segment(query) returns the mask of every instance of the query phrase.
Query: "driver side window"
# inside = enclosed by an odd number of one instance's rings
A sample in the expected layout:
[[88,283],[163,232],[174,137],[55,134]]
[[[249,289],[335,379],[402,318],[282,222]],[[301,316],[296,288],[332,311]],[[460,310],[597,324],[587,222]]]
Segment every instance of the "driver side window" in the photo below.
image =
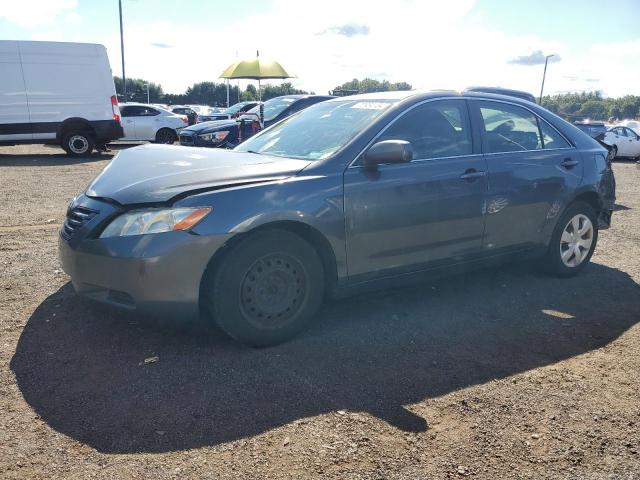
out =
[[404,140],[410,142],[414,152],[413,156],[414,160],[441,158],[460,156],[472,154],[472,144],[469,120],[465,102],[460,100],[439,100],[425,103],[416,107],[409,111],[391,125],[377,140]]

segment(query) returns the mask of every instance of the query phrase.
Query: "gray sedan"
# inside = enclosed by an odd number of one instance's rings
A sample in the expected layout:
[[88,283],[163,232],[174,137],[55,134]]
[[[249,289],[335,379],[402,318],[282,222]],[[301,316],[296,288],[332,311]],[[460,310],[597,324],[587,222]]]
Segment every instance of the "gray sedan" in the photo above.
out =
[[573,276],[586,266],[595,248],[599,230],[609,226],[615,198],[615,185],[605,149],[583,132],[537,105],[516,98],[482,93],[425,92],[394,92],[347,97],[320,103],[268,128],[231,151],[172,146],[145,145],[120,152],[86,190],[71,201],[60,236],[60,259],[77,292],[94,299],[133,310],[186,317],[206,314],[235,339],[255,346],[282,342],[305,327],[326,297],[387,285],[437,272],[537,256],[553,275]]

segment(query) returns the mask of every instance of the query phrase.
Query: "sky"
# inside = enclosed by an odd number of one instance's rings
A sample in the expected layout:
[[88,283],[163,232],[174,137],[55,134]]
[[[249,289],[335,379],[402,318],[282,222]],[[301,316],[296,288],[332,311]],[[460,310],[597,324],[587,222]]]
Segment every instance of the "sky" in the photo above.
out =
[[[599,90],[606,96],[640,95],[640,0],[562,0],[388,0],[384,2],[349,0],[123,0],[126,75],[161,84],[165,92],[180,93],[197,81],[216,81],[223,70],[237,59],[254,58],[258,49],[261,58],[279,61],[295,78],[290,80],[296,87],[322,94],[353,78],[368,77],[383,80],[409,82],[416,89],[463,89],[469,86],[503,86],[539,94],[545,56],[550,54],[544,93]],[[0,39],[66,41],[100,43],[106,45],[114,75],[121,75],[121,57],[117,0],[0,0]]]

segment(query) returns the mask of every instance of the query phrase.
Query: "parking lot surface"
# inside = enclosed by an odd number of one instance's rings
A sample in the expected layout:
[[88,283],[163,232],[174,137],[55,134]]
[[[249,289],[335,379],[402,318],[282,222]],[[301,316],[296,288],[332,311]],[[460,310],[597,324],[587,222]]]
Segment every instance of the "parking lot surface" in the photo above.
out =
[[68,200],[83,189],[110,160],[111,153],[70,161],[56,147],[0,147],[0,478],[209,478],[213,479],[304,478],[369,479],[483,478],[640,479],[640,169],[633,163],[615,163],[618,203],[611,230],[603,231],[591,265],[576,279],[547,278],[529,264],[513,265],[335,301],[325,306],[311,329],[284,345],[254,350],[237,344],[209,325],[159,321],[106,307],[76,296],[57,260],[57,234]]

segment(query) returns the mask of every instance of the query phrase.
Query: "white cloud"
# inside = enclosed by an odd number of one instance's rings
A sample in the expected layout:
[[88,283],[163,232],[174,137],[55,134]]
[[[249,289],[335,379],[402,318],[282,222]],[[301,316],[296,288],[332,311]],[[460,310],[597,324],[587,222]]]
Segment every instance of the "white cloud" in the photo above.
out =
[[75,11],[67,12],[64,16],[64,21],[69,24],[79,24],[82,20],[82,16],[81,18],[80,14]]
[[77,0],[8,0],[1,5],[0,12],[0,19],[5,19],[22,27],[27,28],[36,28],[44,25],[53,23],[57,17],[65,15],[69,18],[75,18],[73,10],[77,7]]
[[[640,94],[640,64],[632,60],[640,57],[640,41],[582,45],[579,50],[564,43],[530,35],[505,33],[487,27],[482,15],[470,15],[474,0],[427,1],[397,0],[390,4],[339,0],[307,1],[276,0],[270,12],[250,16],[236,23],[215,23],[209,28],[168,21],[125,24],[126,75],[161,83],[166,92],[179,93],[197,81],[220,81],[217,76],[236,59],[236,50],[241,58],[253,57],[258,48],[262,58],[278,60],[296,78],[291,80],[296,86],[322,94],[346,81],[367,76],[394,81],[406,81],[420,89],[442,88],[459,90],[472,85],[500,86],[526,90],[538,96],[543,65],[516,65],[509,61],[532,52],[549,52],[557,54],[561,61],[549,64],[544,92],[553,92],[600,89],[607,95]],[[113,34],[105,38],[80,38],[70,30],[65,30],[64,40],[99,42],[107,46],[114,74],[120,75],[120,45],[118,29],[114,22]],[[72,6],[56,12],[70,13]]]

